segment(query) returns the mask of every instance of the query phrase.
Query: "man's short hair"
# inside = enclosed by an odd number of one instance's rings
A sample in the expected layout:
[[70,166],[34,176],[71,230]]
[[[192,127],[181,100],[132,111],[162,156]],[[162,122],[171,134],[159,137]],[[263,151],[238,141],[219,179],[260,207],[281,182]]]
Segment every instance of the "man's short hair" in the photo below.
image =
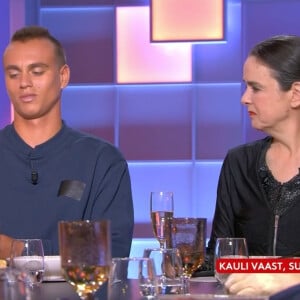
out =
[[60,64],[62,65],[66,64],[66,57],[65,52],[61,44],[55,37],[50,34],[49,30],[43,27],[39,26],[26,26],[16,31],[13,35],[11,39],[11,42],[25,42],[34,39],[47,39],[51,42],[52,42],[55,48],[56,54]]

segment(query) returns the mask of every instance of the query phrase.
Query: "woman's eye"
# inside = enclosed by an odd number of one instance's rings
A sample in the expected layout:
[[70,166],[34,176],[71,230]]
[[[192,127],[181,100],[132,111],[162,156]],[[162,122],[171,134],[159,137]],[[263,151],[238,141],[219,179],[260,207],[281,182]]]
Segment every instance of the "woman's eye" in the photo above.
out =
[[259,91],[260,89],[258,87],[254,86],[252,86],[252,90],[255,92]]

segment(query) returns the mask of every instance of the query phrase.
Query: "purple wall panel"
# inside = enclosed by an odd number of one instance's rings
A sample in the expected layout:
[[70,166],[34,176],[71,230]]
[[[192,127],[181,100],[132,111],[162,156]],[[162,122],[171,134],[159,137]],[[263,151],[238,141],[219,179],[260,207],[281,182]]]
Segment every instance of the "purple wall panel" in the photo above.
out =
[[199,85],[198,89],[197,106],[196,156],[197,159],[223,159],[228,149],[236,145],[243,143],[242,113],[242,109],[240,101],[241,90],[240,83],[234,84],[221,84]]
[[192,201],[193,197],[193,178],[194,174],[193,169],[194,167],[192,163],[188,162],[163,162],[131,162],[129,165],[131,177],[133,183],[132,187],[135,206],[135,237],[153,237],[153,234],[150,221],[150,191],[167,190],[173,191],[174,195],[174,216],[197,216],[198,212],[196,211]]
[[189,85],[150,85],[146,86],[135,86],[119,88],[119,96],[120,102],[119,106],[120,116],[120,146],[128,160],[178,160],[191,159],[192,147],[191,143],[192,139],[192,102],[193,98],[192,87]]
[[67,124],[79,130],[84,131],[103,138],[114,144],[115,128],[115,113],[116,109],[115,94],[115,89],[111,86],[106,86],[102,87],[98,86],[88,86],[84,87],[70,86],[64,90],[63,94],[62,109],[63,117]]
[[68,62],[71,67],[71,84],[86,83],[110,83],[114,82],[114,8],[93,8],[70,8],[56,9],[54,8],[44,9],[41,14],[41,24],[49,28],[56,37],[61,40],[65,48]]

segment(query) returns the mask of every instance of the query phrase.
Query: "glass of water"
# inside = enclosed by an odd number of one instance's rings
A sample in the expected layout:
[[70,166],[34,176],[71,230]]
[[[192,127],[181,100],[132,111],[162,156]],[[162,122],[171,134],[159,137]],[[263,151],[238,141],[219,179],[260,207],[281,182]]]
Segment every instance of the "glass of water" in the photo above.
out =
[[10,259],[10,263],[11,267],[22,271],[27,273],[29,278],[29,282],[31,286],[35,286],[40,284],[43,280],[44,268],[44,251],[42,241],[41,239],[15,239],[12,244]]
[[157,277],[158,294],[162,295],[173,294],[173,295],[185,293],[183,272],[182,261],[180,253],[178,249],[174,248],[158,248],[156,249],[145,249],[143,256],[149,258],[153,260],[156,273]]

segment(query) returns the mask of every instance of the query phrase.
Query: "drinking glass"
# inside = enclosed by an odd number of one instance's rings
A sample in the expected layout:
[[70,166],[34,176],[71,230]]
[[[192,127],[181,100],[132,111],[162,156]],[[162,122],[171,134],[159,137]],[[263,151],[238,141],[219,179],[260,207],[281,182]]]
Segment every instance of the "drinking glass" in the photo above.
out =
[[155,270],[152,258],[133,258],[113,258],[111,268],[109,279],[109,284],[108,291],[109,295],[108,300],[123,300],[152,299],[156,299],[157,291],[157,286]]
[[148,258],[152,258],[153,260],[157,278],[158,294],[164,295],[167,294],[183,294],[184,290],[184,281],[182,275],[183,275],[182,262],[180,254],[178,249],[174,248],[169,248],[149,249],[149,248],[144,250],[143,256]]
[[248,250],[247,243],[245,238],[219,238],[216,240],[215,251],[214,259],[215,269],[215,277],[221,285],[223,285],[230,274],[228,273],[218,273],[216,270],[216,263],[217,259],[222,258],[228,258],[232,259],[237,258],[248,258]]
[[171,230],[172,222],[174,207],[173,192],[161,191],[159,192],[151,192],[150,199],[150,208],[151,218],[154,236],[159,240],[160,248],[167,248],[171,247],[170,243],[171,237]]
[[45,269],[44,268],[44,253],[42,241],[41,239],[15,239],[12,243],[11,251],[10,256],[10,265],[14,268],[21,270],[27,273],[29,277],[30,281],[29,280],[30,285],[34,286],[38,285],[42,282]]
[[172,247],[178,249],[180,253],[182,259],[183,267],[183,273],[185,280],[184,289],[184,293],[188,294],[190,289],[189,284],[190,279],[195,270],[197,270],[203,263],[205,259],[206,241],[206,218],[196,218],[186,217],[184,218],[173,218],[172,239]]
[[0,267],[0,300],[28,300],[33,298],[31,293],[33,290],[28,283],[30,282],[29,276],[26,272],[13,268],[7,268],[1,269]]
[[94,294],[108,279],[111,262],[111,245],[110,222],[106,220],[98,221],[63,221],[59,222],[59,248],[61,259],[61,265],[65,279],[74,287],[77,293],[82,300],[90,299],[94,299]]

